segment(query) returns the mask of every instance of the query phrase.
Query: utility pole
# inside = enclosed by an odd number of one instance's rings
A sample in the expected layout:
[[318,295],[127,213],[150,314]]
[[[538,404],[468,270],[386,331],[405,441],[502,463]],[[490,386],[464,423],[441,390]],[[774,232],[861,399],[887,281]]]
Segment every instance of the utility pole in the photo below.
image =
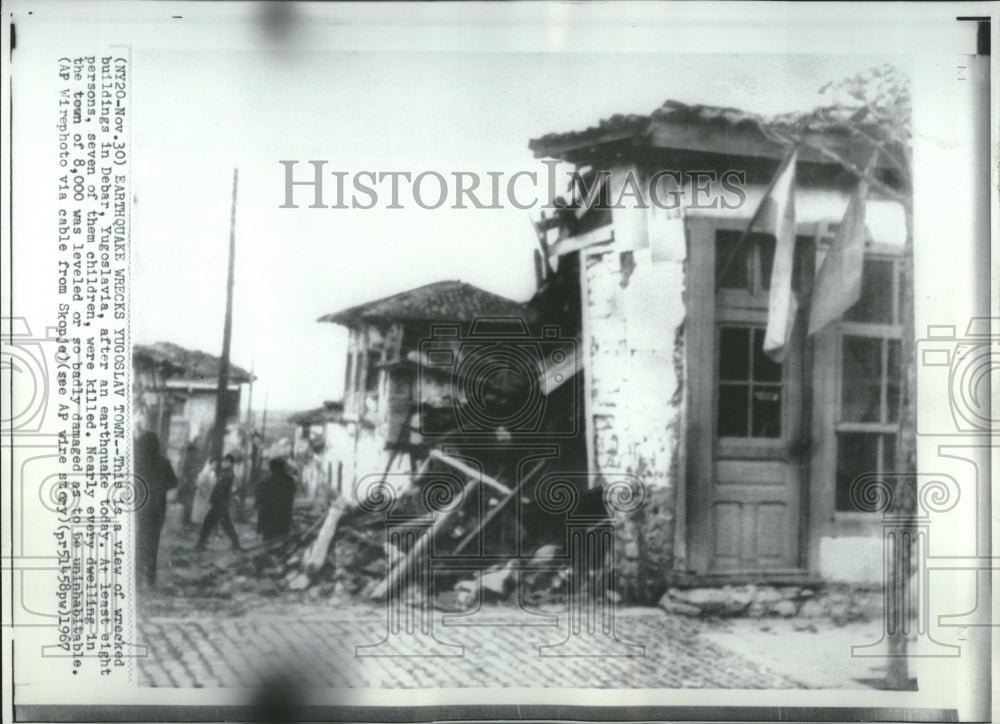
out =
[[248,403],[246,415],[246,420],[245,424],[252,434],[255,428],[255,416],[253,413],[253,389],[255,377],[255,354],[251,361],[250,379],[248,389]]
[[260,432],[262,443],[264,445],[264,438],[266,431],[267,419],[268,403],[268,399],[269,395],[266,391],[265,396],[262,418],[262,424]]
[[234,278],[236,208],[237,199],[238,170],[234,168],[233,181],[228,266],[226,311],[224,324],[222,353],[220,360],[212,452],[214,459],[222,458],[226,423],[226,398],[228,393],[230,366],[230,355],[232,324],[232,309]]

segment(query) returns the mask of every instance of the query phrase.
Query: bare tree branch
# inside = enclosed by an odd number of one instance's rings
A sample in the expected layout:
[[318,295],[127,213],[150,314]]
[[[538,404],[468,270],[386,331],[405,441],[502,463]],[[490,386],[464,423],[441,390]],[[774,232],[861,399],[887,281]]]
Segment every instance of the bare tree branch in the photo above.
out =
[[835,162],[853,174],[859,179],[863,179],[880,192],[886,196],[901,203],[905,209],[911,208],[911,200],[908,194],[897,191],[879,180],[872,174],[865,174],[864,170],[842,156],[826,147],[809,142],[802,137],[793,137],[771,129],[767,129],[761,124],[761,132],[771,140],[782,145],[790,146],[795,145],[811,150]]

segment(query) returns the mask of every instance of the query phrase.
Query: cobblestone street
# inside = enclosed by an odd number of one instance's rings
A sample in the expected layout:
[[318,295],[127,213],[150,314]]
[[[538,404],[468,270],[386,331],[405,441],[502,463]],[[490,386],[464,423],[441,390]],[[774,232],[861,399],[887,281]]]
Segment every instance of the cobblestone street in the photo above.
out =
[[637,656],[621,655],[630,651],[604,640],[572,648],[587,655],[567,655],[558,649],[539,652],[539,646],[557,644],[568,638],[564,614],[558,627],[531,627],[517,621],[516,608],[483,609],[479,614],[488,619],[482,626],[455,626],[459,621],[434,613],[436,638],[447,644],[421,655],[405,654],[429,649],[426,642],[401,636],[370,656],[355,646],[377,643],[386,636],[385,609],[372,605],[297,616],[261,614],[235,618],[217,617],[156,618],[142,624],[143,639],[150,647],[150,656],[139,660],[140,681],[143,685],[193,687],[252,686],[263,665],[297,666],[308,684],[335,687],[489,687],[682,688],[797,688],[803,684],[735,655],[699,634],[700,624],[655,609],[622,610],[618,617],[619,638],[646,646]]
[[[565,605],[544,604],[524,611],[508,603],[490,604],[468,613],[450,613],[403,604],[398,609],[399,630],[417,633],[388,637],[387,606],[356,597],[325,593],[317,587],[301,592],[287,591],[266,578],[244,574],[254,549],[235,554],[216,545],[203,555],[191,552],[194,533],[172,520],[165,531],[160,583],[140,594],[140,642],[149,646],[148,656],[136,660],[139,685],[162,687],[240,687],[257,685],[262,677],[278,673],[304,685],[341,688],[510,687],[613,688],[865,688],[858,680],[879,676],[878,665],[850,658],[850,646],[874,640],[880,622],[840,627],[821,623],[803,628],[793,620],[727,620],[692,618],[653,608],[615,607],[615,637],[569,635],[570,616]],[[242,538],[251,539],[248,524],[236,522]]]

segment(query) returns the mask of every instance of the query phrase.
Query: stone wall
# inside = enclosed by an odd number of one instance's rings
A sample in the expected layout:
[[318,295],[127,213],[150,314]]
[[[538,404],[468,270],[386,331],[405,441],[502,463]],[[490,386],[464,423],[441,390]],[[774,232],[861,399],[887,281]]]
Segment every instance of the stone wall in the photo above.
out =
[[647,498],[644,506],[620,520],[616,554],[617,588],[627,600],[639,603],[655,603],[666,588],[666,572],[673,566],[676,495],[679,482],[683,437],[685,281],[686,245],[682,228],[680,234],[656,214],[663,211],[627,209],[615,212],[615,244],[583,251],[582,268],[587,300],[584,346],[589,385],[593,466],[606,482],[624,474],[639,481]]

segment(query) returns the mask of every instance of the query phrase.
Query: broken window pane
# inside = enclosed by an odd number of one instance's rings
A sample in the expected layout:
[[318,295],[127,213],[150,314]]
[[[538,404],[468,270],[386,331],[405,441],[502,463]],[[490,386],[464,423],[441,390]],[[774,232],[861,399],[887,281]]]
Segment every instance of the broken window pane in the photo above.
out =
[[840,420],[846,422],[882,422],[881,409],[882,363],[882,339],[845,335],[842,340],[841,397],[841,411]]

